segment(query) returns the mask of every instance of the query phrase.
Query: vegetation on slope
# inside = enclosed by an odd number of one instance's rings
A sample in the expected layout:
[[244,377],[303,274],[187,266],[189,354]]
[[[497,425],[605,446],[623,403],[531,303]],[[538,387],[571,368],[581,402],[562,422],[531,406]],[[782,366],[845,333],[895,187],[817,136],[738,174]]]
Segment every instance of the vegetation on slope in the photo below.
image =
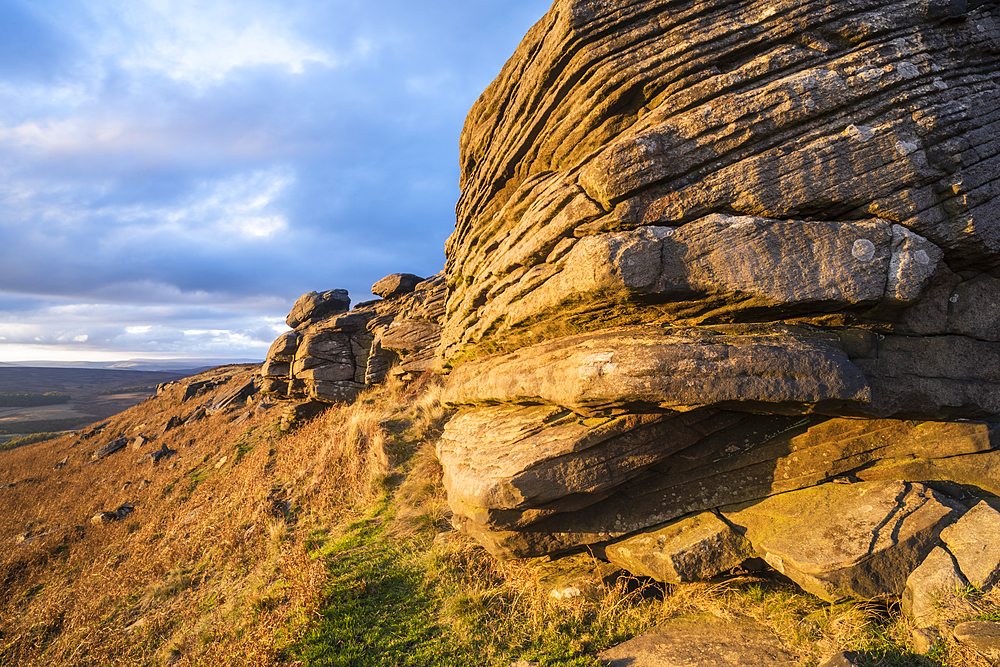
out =
[[60,392],[47,392],[42,394],[28,393],[0,393],[0,407],[4,408],[11,407],[34,407],[50,405],[55,405],[69,402],[71,399],[71,394]]
[[41,433],[36,433],[20,436],[7,436],[0,434],[0,452],[35,443],[53,439],[62,436],[63,432],[43,432]]
[[137,393],[155,393],[156,387],[152,385],[142,385],[140,386],[118,387],[101,390],[98,394],[102,396]]
[[[555,601],[539,580],[555,563],[496,561],[468,539],[449,530],[447,509],[433,446],[447,416],[439,401],[440,387],[431,376],[407,386],[394,382],[371,389],[352,405],[334,407],[292,432],[281,432],[279,408],[264,409],[259,401],[160,433],[172,416],[188,417],[256,369],[216,369],[193,379],[232,377],[210,393],[185,402],[180,385],[111,419],[98,437],[67,436],[0,453],[0,665],[176,664],[181,665],[507,665],[522,658],[546,665],[598,665],[597,652],[678,614],[703,611],[750,615],[778,631],[812,666],[843,647],[863,650],[868,665],[977,665],[976,659],[952,643],[943,644],[932,659],[917,658],[906,648],[910,630],[896,611],[863,604],[829,605],[766,576],[744,573],[724,582],[673,587],[622,576],[597,577],[597,595]],[[90,453],[118,436],[157,435],[153,442],[93,461]],[[93,524],[90,517],[129,502],[136,508],[121,521]],[[995,599],[969,593],[985,615],[996,609]],[[178,453],[155,464],[147,454],[165,445]]]

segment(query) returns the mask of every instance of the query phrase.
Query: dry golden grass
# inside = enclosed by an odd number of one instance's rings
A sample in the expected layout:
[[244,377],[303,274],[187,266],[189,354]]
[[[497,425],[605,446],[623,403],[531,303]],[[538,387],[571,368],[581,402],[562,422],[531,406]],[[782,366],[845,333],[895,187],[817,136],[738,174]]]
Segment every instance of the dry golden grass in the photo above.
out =
[[[387,401],[367,396],[351,407],[329,410],[297,432],[280,433],[277,407],[236,425],[247,408],[212,416],[167,432],[140,450],[124,449],[100,461],[91,461],[91,452],[119,435],[157,434],[174,414],[184,418],[228,388],[224,386],[182,403],[180,386],[112,418],[102,434],[89,440],[69,436],[3,453],[0,461],[0,523],[0,581],[0,665],[143,664],[160,661],[181,664],[234,664],[270,664],[276,655],[276,642],[288,641],[289,619],[305,619],[318,602],[323,581],[323,565],[309,556],[301,528],[312,516],[327,522],[378,492],[388,473],[393,453],[387,449],[380,408]],[[136,504],[135,512],[125,520],[101,526],[89,523],[95,512],[113,510],[126,501]],[[374,392],[398,405],[406,389],[396,382]],[[179,453],[155,466],[147,454],[165,444]],[[235,383],[253,371],[237,369]],[[55,465],[68,455],[67,465],[56,471]]]

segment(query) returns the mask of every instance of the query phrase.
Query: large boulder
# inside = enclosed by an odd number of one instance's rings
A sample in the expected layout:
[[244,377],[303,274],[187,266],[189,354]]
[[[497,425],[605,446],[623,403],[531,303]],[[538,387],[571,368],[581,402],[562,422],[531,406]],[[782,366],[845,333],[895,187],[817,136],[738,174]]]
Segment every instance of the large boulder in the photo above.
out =
[[966,508],[922,485],[899,482],[870,482],[854,484],[829,484],[779,495],[725,512],[726,519],[740,529],[756,550],[771,566],[797,583],[805,590],[831,602],[846,597],[875,598],[902,594],[908,578],[934,547],[942,529],[961,515]]
[[405,273],[396,273],[386,276],[372,285],[372,293],[385,299],[388,299],[412,292],[424,279],[413,274]]
[[346,290],[342,289],[333,289],[321,293],[315,292],[310,292],[303,295],[296,301],[286,319],[286,323],[289,327],[294,329],[303,324],[322,319],[332,314],[349,311],[350,305],[350,299]]

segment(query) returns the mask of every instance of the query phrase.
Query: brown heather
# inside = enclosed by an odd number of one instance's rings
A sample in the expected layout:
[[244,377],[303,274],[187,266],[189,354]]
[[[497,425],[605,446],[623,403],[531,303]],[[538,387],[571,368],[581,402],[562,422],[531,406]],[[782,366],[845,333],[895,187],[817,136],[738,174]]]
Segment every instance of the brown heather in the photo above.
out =
[[[93,463],[91,453],[116,436],[156,435],[173,415],[185,417],[226,389],[226,385],[182,404],[179,385],[112,418],[102,433],[86,441],[73,435],[0,453],[0,521],[0,665],[105,664],[272,664],[280,644],[288,644],[310,619],[320,601],[325,569],[321,561],[310,557],[307,546],[310,531],[350,519],[353,510],[383,492],[395,462],[411,455],[406,444],[431,435],[445,413],[434,397],[440,392],[430,380],[406,388],[395,382],[369,391],[355,405],[334,407],[294,432],[280,432],[278,407],[235,425],[247,408],[211,416],[169,431],[140,450],[125,449]],[[123,521],[96,526],[89,522],[96,512],[113,510],[126,501],[134,503],[136,511]],[[179,453],[155,466],[147,455],[165,444]],[[241,368],[234,382],[257,371]],[[421,491],[410,484],[406,492],[418,497]],[[55,465],[68,455],[67,465],[56,471]],[[398,436],[409,429],[411,440]]]

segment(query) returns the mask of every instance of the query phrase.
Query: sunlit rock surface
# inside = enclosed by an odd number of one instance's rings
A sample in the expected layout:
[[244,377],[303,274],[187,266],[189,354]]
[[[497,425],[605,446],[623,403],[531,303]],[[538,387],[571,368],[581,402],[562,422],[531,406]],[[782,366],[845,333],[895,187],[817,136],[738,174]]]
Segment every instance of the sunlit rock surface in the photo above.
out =
[[[897,484],[925,482],[968,503],[998,493],[996,424],[1000,419],[1000,24],[993,4],[863,0],[843,2],[603,2],[556,0],[470,111],[461,139],[462,193],[446,254],[447,301],[437,350],[441,367],[450,372],[445,398],[457,411],[438,447],[455,522],[499,556],[539,555],[604,543],[684,516],[734,503],[749,503],[833,481]],[[899,593],[908,573],[901,569],[886,592]]]

